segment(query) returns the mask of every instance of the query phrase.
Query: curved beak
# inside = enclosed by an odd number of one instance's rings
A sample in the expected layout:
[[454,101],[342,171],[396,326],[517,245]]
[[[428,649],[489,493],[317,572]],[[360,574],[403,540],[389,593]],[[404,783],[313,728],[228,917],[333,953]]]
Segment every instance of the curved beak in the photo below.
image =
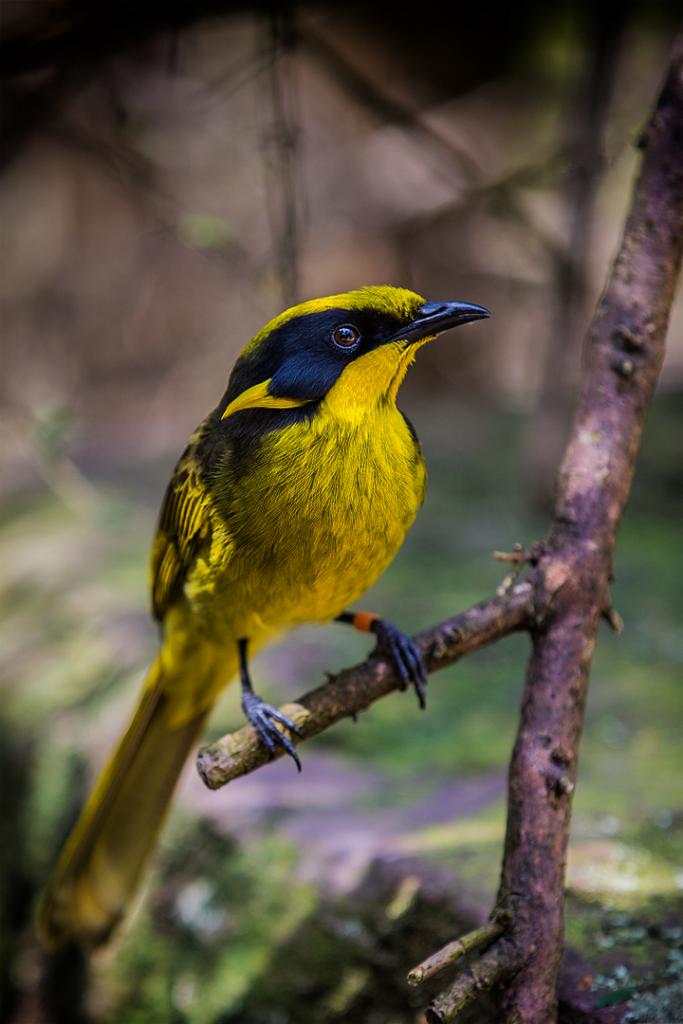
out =
[[439,334],[451,328],[477,320],[487,318],[491,315],[489,310],[479,305],[457,301],[450,302],[426,302],[419,308],[417,317],[389,339],[386,342],[399,341],[416,342]]

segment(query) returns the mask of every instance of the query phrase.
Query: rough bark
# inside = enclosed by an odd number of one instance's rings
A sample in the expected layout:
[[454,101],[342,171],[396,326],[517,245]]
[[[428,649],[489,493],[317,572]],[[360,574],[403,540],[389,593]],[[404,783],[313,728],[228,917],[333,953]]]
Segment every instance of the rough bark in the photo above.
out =
[[520,725],[510,766],[508,822],[499,904],[511,914],[513,944],[536,952],[508,985],[504,999],[505,1021],[547,1024],[555,1018],[557,977],[562,949],[562,915],[567,842],[590,666],[601,615],[609,606],[609,585],[617,531],[630,489],[643,426],[664,357],[666,331],[683,252],[683,33],[676,42],[666,81],[653,117],[641,143],[645,151],[620,249],[586,340],[581,392],[567,450],[560,470],[555,515],[538,568],[547,611],[532,633],[533,649],[528,668]]

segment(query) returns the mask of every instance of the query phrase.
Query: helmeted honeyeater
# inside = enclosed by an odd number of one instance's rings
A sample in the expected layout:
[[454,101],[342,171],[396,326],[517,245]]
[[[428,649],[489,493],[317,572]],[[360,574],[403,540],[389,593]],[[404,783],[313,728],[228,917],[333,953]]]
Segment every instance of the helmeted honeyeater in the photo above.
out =
[[376,634],[379,647],[392,659],[404,684],[413,684],[423,705],[426,671],[417,647],[397,629],[378,616],[347,610],[383,571],[395,555],[423,500],[426,471],[416,433],[396,405],[397,391],[419,347],[449,328],[489,316],[483,307],[463,302],[428,302],[411,291],[393,287],[370,287],[296,305],[269,322],[248,344],[235,364],[222,400],[196,430],[176,466],[163,502],[151,556],[152,609],[161,626],[162,643],[129,726],[106,766],[64,848],[41,900],[38,929],[48,946],[74,940],[89,948],[104,943],[125,912],[160,828],[182,766],[220,690],[239,673],[242,682],[242,707],[267,747],[282,746],[297,760],[294,725],[252,690],[246,657],[282,631],[307,622],[345,621]]

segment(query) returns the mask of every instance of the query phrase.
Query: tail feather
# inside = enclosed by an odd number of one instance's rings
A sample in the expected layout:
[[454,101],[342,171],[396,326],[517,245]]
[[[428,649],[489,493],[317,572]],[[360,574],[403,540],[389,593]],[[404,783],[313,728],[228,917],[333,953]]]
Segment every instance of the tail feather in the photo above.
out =
[[118,746],[100,776],[63,850],[43,895],[39,909],[38,930],[46,946],[56,947],[72,939],[91,949],[105,942],[126,910],[163,822],[182,767],[208,713],[206,708],[185,724],[173,727],[163,686],[162,670],[158,659],[151,671],[136,711]]

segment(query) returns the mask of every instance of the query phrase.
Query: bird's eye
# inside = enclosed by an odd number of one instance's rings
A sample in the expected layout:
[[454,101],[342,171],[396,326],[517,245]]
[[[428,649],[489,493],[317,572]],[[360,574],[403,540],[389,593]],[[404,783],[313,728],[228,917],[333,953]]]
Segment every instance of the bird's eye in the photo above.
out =
[[355,347],[359,342],[361,337],[360,332],[354,325],[348,324],[344,324],[336,327],[332,333],[332,340],[336,347],[345,350],[349,350]]

